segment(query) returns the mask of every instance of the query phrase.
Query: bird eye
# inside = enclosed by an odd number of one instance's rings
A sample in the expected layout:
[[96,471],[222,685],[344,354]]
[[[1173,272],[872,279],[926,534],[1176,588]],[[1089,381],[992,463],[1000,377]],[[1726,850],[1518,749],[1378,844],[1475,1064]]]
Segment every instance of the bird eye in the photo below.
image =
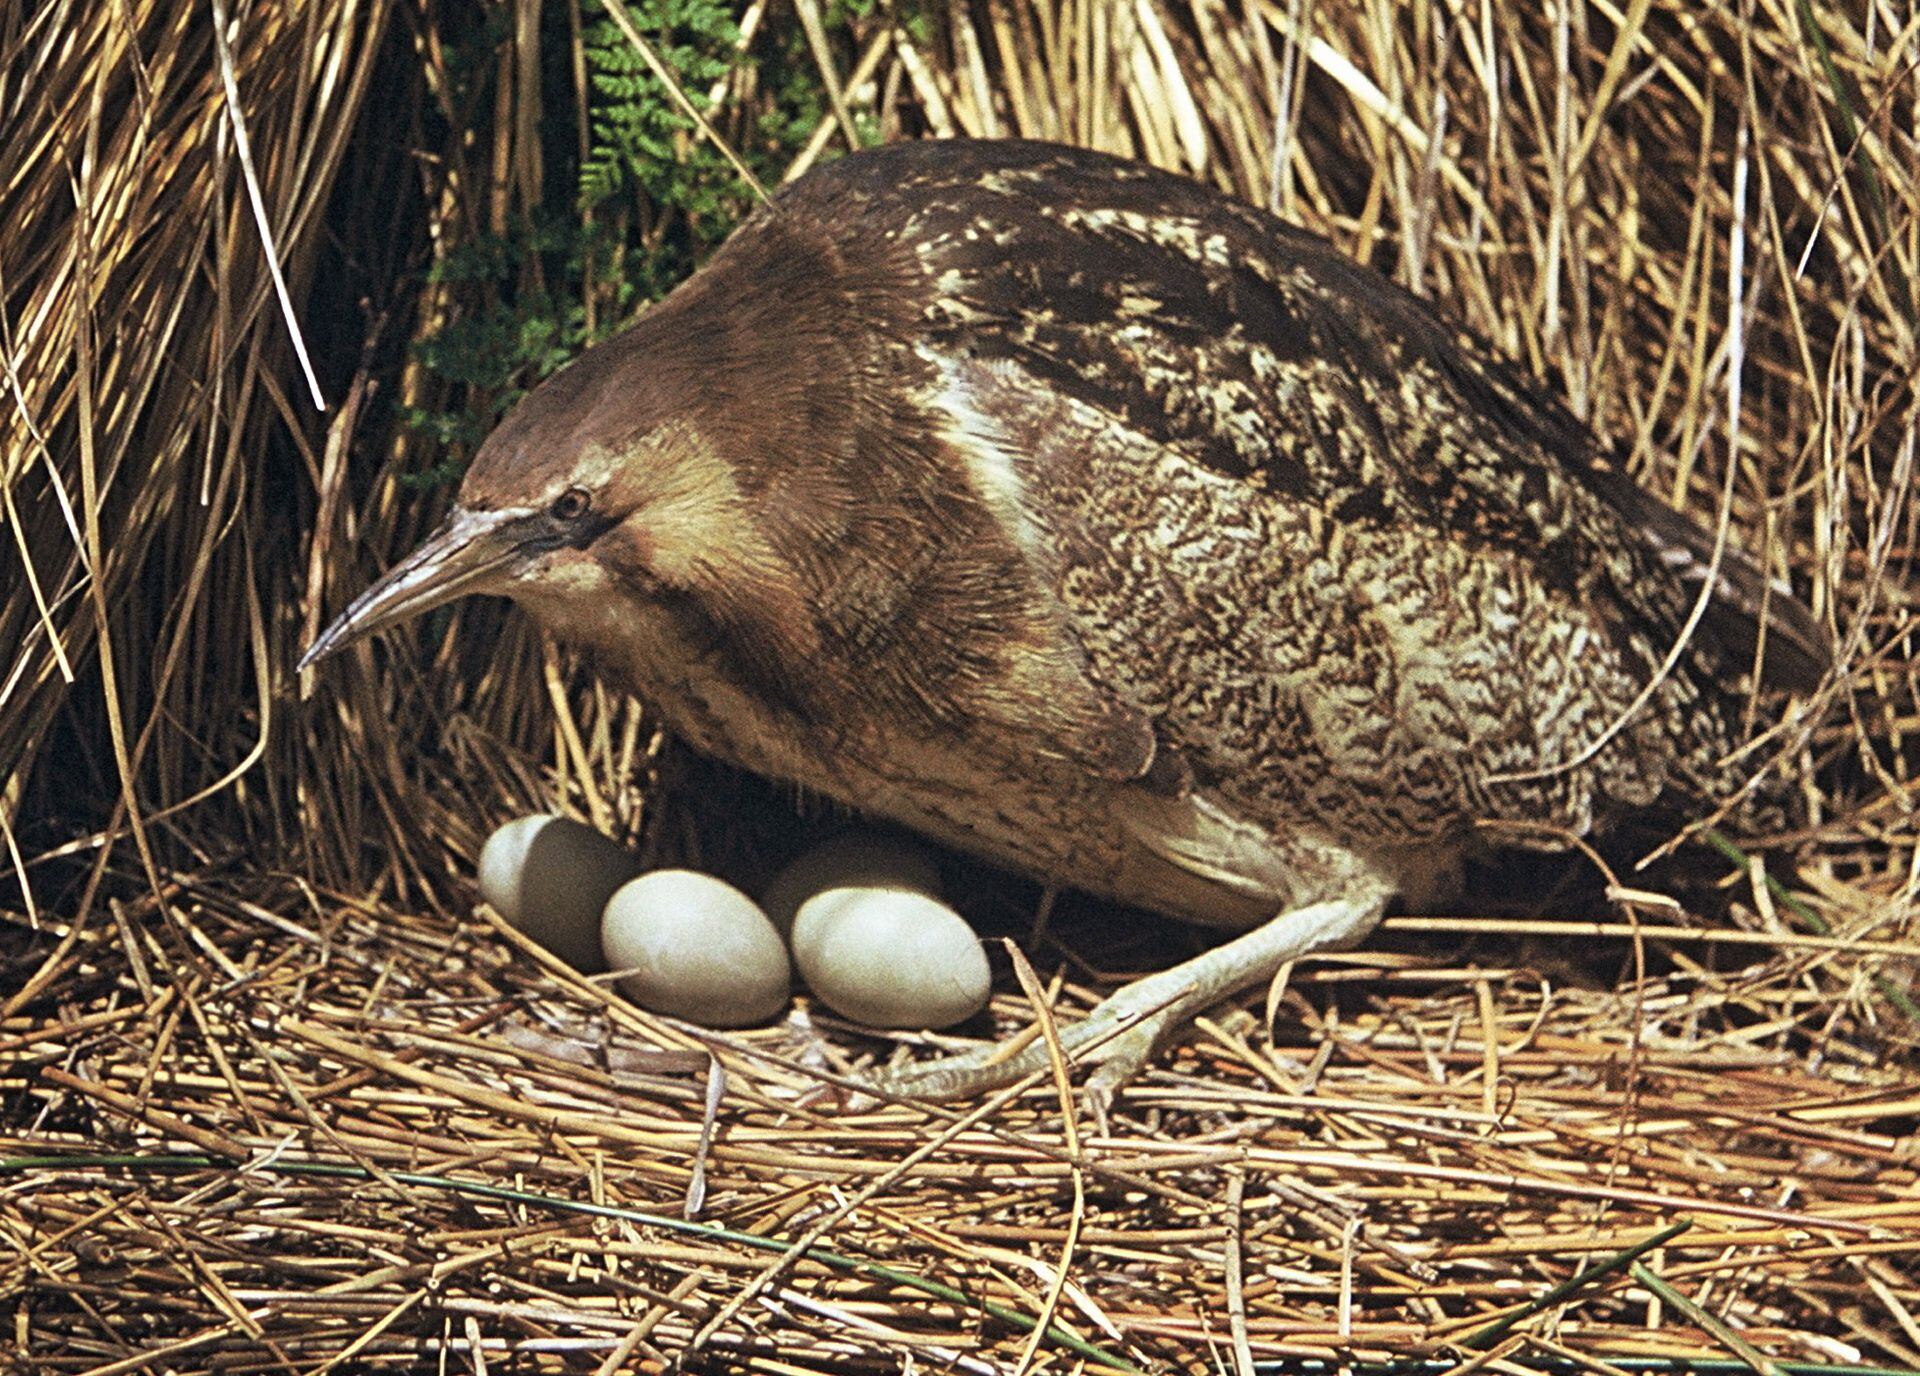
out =
[[586,514],[591,504],[590,494],[582,488],[574,487],[568,489],[555,499],[549,509],[550,514],[554,519],[565,522],[569,522],[577,520]]

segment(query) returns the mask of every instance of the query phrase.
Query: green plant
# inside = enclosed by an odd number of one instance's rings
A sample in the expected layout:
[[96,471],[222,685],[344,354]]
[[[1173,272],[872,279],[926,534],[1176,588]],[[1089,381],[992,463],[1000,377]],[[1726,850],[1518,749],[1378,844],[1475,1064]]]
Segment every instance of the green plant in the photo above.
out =
[[[463,405],[406,411],[409,427],[429,438],[439,459],[407,481],[428,486],[457,478],[471,449],[523,392],[683,280],[753,207],[755,196],[721,154],[705,141],[601,4],[590,0],[550,0],[542,16],[543,102],[536,114],[544,172],[542,201],[512,206],[501,229],[481,229],[440,247],[427,278],[450,292],[448,319],[417,342],[416,357],[429,374],[452,386]],[[754,63],[752,108],[733,112],[743,158],[771,182],[826,116],[826,100],[797,24],[768,29],[746,53],[729,8],[718,0],[640,0],[627,13],[698,109],[713,111],[712,94],[741,63]],[[449,104],[477,126],[497,107],[498,55],[511,36],[506,7],[492,3],[446,58],[455,97]],[[832,8],[828,31],[841,35],[871,12],[872,0]]]

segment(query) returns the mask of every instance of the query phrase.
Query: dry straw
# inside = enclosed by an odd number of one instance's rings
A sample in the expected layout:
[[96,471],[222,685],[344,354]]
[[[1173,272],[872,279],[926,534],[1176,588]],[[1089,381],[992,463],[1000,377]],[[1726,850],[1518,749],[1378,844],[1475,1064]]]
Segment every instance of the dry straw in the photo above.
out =
[[[1916,14],[1878,0],[1391,3],[1387,0],[957,0],[832,26],[816,0],[743,10],[743,61],[710,94],[714,138],[752,137],[757,46],[799,24],[830,100],[801,166],[874,124],[888,137],[956,133],[1063,138],[1146,157],[1276,206],[1455,311],[1619,442],[1638,479],[1789,575],[1834,628],[1846,662],[1813,714],[1778,726],[1756,709],[1752,761],[1797,781],[1795,827],[1745,841],[1717,930],[1616,883],[1613,908],[1534,946],[1528,921],[1400,919],[1377,954],[1303,965],[1269,1000],[1271,1026],[1240,1009],[1207,1020],[1097,1124],[1051,1073],[997,1100],[951,1108],[855,1101],[834,1087],[879,1045],[819,1021],[712,1039],[640,1015],[467,912],[472,855],[487,826],[531,804],[561,804],[622,835],[642,827],[657,758],[650,720],[488,606],[296,682],[295,647],[437,513],[394,476],[432,460],[395,411],[453,404],[406,350],[459,306],[423,262],[540,198],[540,112],[578,98],[579,53],[543,54],[535,0],[503,2],[492,107],[465,108],[446,36],[472,12],[444,2],[45,3],[0,9],[0,870],[0,1353],[36,1372],[625,1369],[671,1362],[795,1370],[1245,1369],[1275,1359],[1465,1370],[1920,1368],[1919,1083],[1904,989],[1915,954],[1914,389]],[[994,1005],[1001,1027],[1076,1015],[1117,972],[1075,964],[1084,917],[1029,948],[1038,975]],[[1150,937],[1110,960],[1166,959]]]

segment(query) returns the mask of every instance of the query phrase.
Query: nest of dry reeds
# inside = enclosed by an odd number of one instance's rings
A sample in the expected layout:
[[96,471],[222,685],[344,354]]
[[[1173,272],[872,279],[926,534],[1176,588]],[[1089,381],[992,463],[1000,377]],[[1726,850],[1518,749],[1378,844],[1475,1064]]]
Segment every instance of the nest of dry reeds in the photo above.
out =
[[[1754,759],[1793,785],[1792,829],[1691,847],[1686,911],[1623,871],[1579,914],[1542,918],[1495,891],[1474,916],[1392,919],[1373,952],[1303,964],[1283,987],[1202,1021],[1097,1122],[1061,1078],[953,1107],[860,1100],[837,1087],[888,1047],[805,1008],[775,1029],[700,1036],[635,1010],[475,912],[468,874],[487,828],[532,805],[567,808],[622,836],[658,828],[662,751],[651,719],[496,608],[478,607],[303,683],[290,670],[300,643],[438,515],[434,440],[408,418],[476,405],[414,347],[473,306],[446,257],[541,201],[552,112],[589,127],[579,7],[368,0],[54,4],[0,13],[0,1023],[0,1367],[36,1372],[622,1369],[671,1365],[813,1370],[1309,1369],[1670,1371],[1920,1369],[1915,955],[1915,264],[1920,255],[1916,18],[1902,6],[1783,0],[1453,4],[984,0],[929,7],[751,3],[705,111],[717,139],[764,152],[771,45],[806,54],[822,113],[785,146],[792,171],[857,138],[1023,133],[1134,153],[1272,205],[1447,306],[1619,443],[1640,482],[1730,532],[1833,626],[1842,660],[1824,693],[1783,722],[1756,707]],[[1082,907],[1035,931],[982,881],[1041,981],[1001,980],[998,1028],[1074,1016],[1125,974],[1170,959],[1165,931]],[[640,196],[630,234],[665,244],[687,224]],[[659,10],[635,9],[634,34],[674,57]]]

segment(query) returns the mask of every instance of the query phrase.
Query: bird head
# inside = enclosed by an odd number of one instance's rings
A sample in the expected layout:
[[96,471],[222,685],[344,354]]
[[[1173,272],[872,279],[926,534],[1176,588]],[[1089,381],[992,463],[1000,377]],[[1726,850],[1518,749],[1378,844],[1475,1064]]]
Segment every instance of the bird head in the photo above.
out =
[[711,618],[750,602],[760,608],[781,602],[791,584],[791,572],[772,552],[759,512],[741,488],[757,481],[743,446],[718,417],[740,417],[740,398],[728,395],[728,380],[742,370],[718,362],[734,349],[725,315],[703,306],[695,299],[664,302],[630,331],[591,349],[525,397],[477,451],[445,522],[414,550],[367,589],[306,649],[299,666],[306,667],[373,633],[469,594],[506,595],[525,605],[560,633],[582,632],[613,603],[698,606]]

